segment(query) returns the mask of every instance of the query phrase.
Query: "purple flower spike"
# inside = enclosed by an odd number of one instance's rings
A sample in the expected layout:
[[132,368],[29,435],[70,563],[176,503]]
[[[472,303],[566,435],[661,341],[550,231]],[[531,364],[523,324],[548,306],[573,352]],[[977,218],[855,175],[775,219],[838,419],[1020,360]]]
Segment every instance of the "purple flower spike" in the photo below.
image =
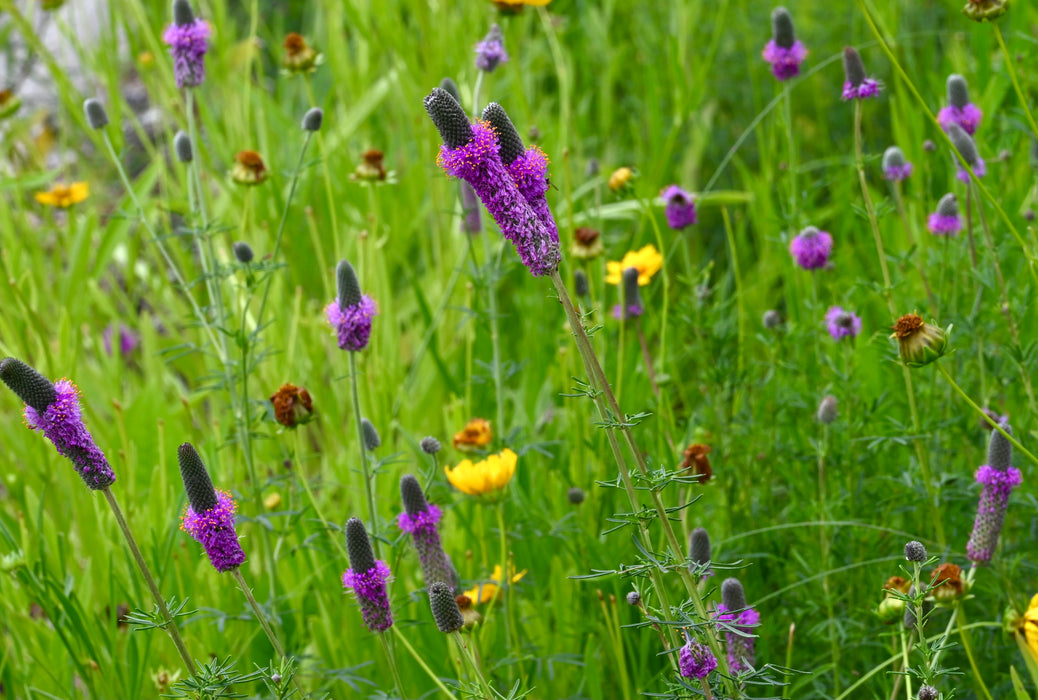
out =
[[829,260],[833,244],[832,236],[828,232],[820,230],[813,226],[808,226],[790,242],[789,250],[797,265],[806,270],[812,270],[825,267]]
[[379,313],[376,304],[369,296],[363,295],[359,303],[341,308],[337,301],[332,301],[325,309],[325,313],[329,322],[337,333],[338,347],[343,350],[358,351],[365,349],[369,342],[373,319]]
[[939,200],[936,211],[930,214],[927,221],[928,230],[935,235],[944,236],[954,236],[961,230],[963,226],[958,207],[956,196],[949,192]]
[[862,320],[857,315],[838,306],[829,307],[829,309],[825,316],[828,330],[834,340],[840,340],[843,338],[854,338],[860,333],[862,326]]
[[941,127],[947,131],[950,124],[956,124],[971,136],[976,132],[982,117],[982,111],[970,101],[968,85],[964,77],[957,74],[951,74],[947,80],[947,97],[949,105],[940,110],[937,117]]
[[[973,530],[967,544],[967,558],[976,563],[983,564],[989,562],[998,543],[998,539],[1002,529],[1011,490],[1022,483],[1022,473],[1011,465],[1012,457],[1012,445],[1000,432],[993,430],[989,444],[988,457],[989,464],[980,466],[976,473],[976,480],[983,486]],[[1003,421],[1000,426],[1009,433],[1009,424]]]
[[771,14],[772,28],[772,38],[765,47],[762,52],[763,59],[771,64],[774,76],[780,81],[784,81],[799,74],[799,67],[807,55],[807,50],[801,42],[795,39],[794,29],[792,19],[787,9],[783,7],[776,7]]
[[538,146],[530,146],[515,160],[506,166],[521,195],[528,203],[547,232],[550,240],[557,248],[559,241],[557,226],[549,208],[546,197],[549,185],[548,172],[549,161],[547,156]]
[[373,632],[384,632],[392,626],[393,620],[386,585],[391,573],[387,565],[382,560],[375,560],[367,532],[362,522],[356,518],[350,518],[346,524],[346,542],[351,568],[342,575],[343,586],[354,590],[361,610],[365,625]]
[[[119,351],[121,356],[126,357],[130,355],[136,350],[140,343],[140,339],[138,334],[124,324],[118,324],[118,342]],[[113,340],[115,335],[116,327],[114,324],[110,324],[104,329],[102,338],[106,353],[111,357],[113,350]]]
[[682,676],[686,678],[702,679],[717,668],[718,663],[716,658],[707,646],[695,639],[690,639],[679,651],[679,669]]
[[477,69],[487,72],[492,72],[499,65],[508,61],[509,56],[505,48],[503,35],[499,25],[493,24],[487,35],[475,47]]
[[755,609],[746,606],[745,594],[741,584],[736,578],[728,578],[721,585],[722,603],[717,606],[717,620],[736,630],[732,631],[723,627],[718,628],[725,633],[729,671],[735,674],[751,669],[755,662],[755,640],[752,629],[760,624],[760,615]]
[[405,532],[411,534],[419,559],[427,587],[437,582],[443,582],[454,591],[461,591],[460,579],[449,557],[443,549],[436,525],[442,517],[442,511],[436,506],[428,503],[417,479],[412,475],[404,475],[401,479],[401,497],[406,510],[398,516],[398,525]]
[[866,71],[861,57],[855,49],[848,47],[844,49],[843,61],[845,73],[845,81],[843,85],[842,99],[846,101],[854,99],[864,99],[876,96],[880,90],[879,83],[875,80],[867,77]]
[[216,490],[217,505],[198,514],[190,505],[186,507],[182,520],[182,529],[203,546],[214,568],[221,573],[238,568],[245,560],[245,554],[240,545],[235,529],[235,520],[234,513],[237,507],[229,493]]
[[912,164],[906,160],[903,152],[896,146],[890,146],[884,153],[882,160],[882,167],[885,179],[896,182],[901,182],[907,179],[911,175],[913,168]]
[[675,230],[680,230],[697,222],[697,217],[693,195],[676,185],[670,185],[661,192],[661,197],[666,201],[665,214],[669,226]]
[[169,45],[171,54],[174,60],[174,71],[177,88],[194,87],[200,85],[205,78],[204,58],[208,47],[209,27],[201,18],[195,18],[187,0],[176,0],[173,5],[174,21],[164,32],[163,41]]
[[[117,479],[103,452],[98,448],[83,421],[76,386],[69,380],[63,379],[53,384],[57,398],[42,411],[30,405],[25,406],[24,415],[28,428],[42,432],[54,444],[59,454],[71,460],[77,472],[89,488],[96,490],[105,489]],[[5,364],[12,360],[4,360]]]
[[[986,164],[984,160],[978,156],[976,159],[971,165],[974,173],[978,178],[986,175]],[[970,174],[965,168],[957,167],[956,178],[962,182],[968,184],[970,180]]]

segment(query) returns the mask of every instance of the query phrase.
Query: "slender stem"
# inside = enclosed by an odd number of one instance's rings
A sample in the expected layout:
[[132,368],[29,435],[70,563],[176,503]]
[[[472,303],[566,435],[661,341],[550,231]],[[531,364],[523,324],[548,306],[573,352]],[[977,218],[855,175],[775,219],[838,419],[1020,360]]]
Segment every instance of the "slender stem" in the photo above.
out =
[[956,619],[957,629],[973,673],[973,676],[976,684],[988,700],[993,700],[991,693],[985,684],[973,654],[968,635],[964,628],[968,623],[961,603],[956,606]]
[[263,612],[255,598],[249,586],[246,585],[239,568],[236,568],[231,571],[232,576],[238,584],[258,621],[276,653],[282,658],[286,657],[283,647],[271,628],[266,616]]
[[379,633],[376,635],[379,640],[385,653],[396,686],[397,692],[401,700],[406,700],[406,696],[403,689],[403,684],[396,662],[395,657],[390,640],[385,633]]
[[737,314],[737,370],[739,378],[743,377],[744,367],[745,335],[745,319],[742,281],[733,229],[727,207],[721,208],[727,240],[730,250],[731,262],[735,288],[735,295]]
[[[339,231],[336,211],[340,203],[335,202],[331,181],[328,156],[322,134],[318,134],[318,145],[321,154],[322,172],[331,226],[331,231]],[[315,251],[322,269],[327,271],[325,260],[323,245],[319,237],[314,237]],[[309,73],[305,77],[306,91],[312,106],[317,106],[315,95]]]
[[1016,62],[1009,53],[1008,49],[999,26],[997,23],[992,23],[995,37],[1004,57],[1004,63],[1006,71],[1009,75],[1022,109],[1025,115],[1034,136],[1038,139],[1038,125],[1028,106],[1030,102],[1023,92],[1014,66]]
[[484,281],[486,285],[492,352],[492,371],[495,388],[496,426],[499,436],[504,436],[506,432],[504,408],[504,384],[501,360],[498,310],[496,289],[497,285],[497,265],[493,259],[489,239],[487,232],[479,233],[483,243],[484,257]]
[[791,90],[787,84],[783,90],[782,102],[788,152],[788,162],[787,169],[790,179],[790,198],[789,202],[790,208],[789,212],[790,220],[795,229],[799,227],[797,213],[798,209],[797,170],[797,155],[791,108]]
[[932,313],[935,317],[939,315],[937,302],[936,298],[923,267],[916,258],[920,250],[917,246],[917,242],[913,228],[908,219],[902,194],[901,182],[894,182],[893,187],[896,208],[911,249],[913,249],[913,265],[920,277],[932,308]]
[[459,632],[455,631],[450,634],[462,655],[468,663],[471,669],[473,674],[483,689],[485,700],[494,700],[495,693],[483,674],[475,660],[470,649]]
[[[900,630],[900,636],[902,655],[902,663],[903,669],[908,669],[911,663],[909,653],[909,642],[908,633],[903,626]],[[906,687],[906,700],[913,700],[911,684],[911,678],[904,674],[899,674],[898,681],[904,678]],[[891,700],[896,696],[897,682],[895,682],[894,692]]]
[[397,626],[392,626],[392,630],[397,640],[401,642],[414,659],[436,685],[443,694],[451,700],[459,700],[429,667],[418,653],[402,634]]
[[[358,392],[358,380],[356,358],[356,352],[349,351],[349,360],[351,395],[359,448],[368,510],[368,521],[376,536],[379,531],[374,495],[374,476],[371,472],[364,442],[363,430],[361,422],[362,418]],[[379,537],[372,537],[375,559],[381,558]]]
[[656,398],[660,399],[660,390],[656,380],[652,357],[648,347],[640,317],[636,317],[634,320],[637,334],[651,387]]
[[[500,591],[505,591],[503,615],[505,636],[512,648],[512,654],[516,659],[520,659],[520,644],[518,627],[512,624],[511,616],[515,607],[515,599],[512,593],[512,567],[508,546],[508,531],[506,525],[505,513],[506,501],[502,499],[497,508],[497,514],[500,542],[500,555],[502,570],[501,580],[498,582]],[[519,664],[519,671],[525,681],[522,664]]]
[[152,574],[143,557],[121,509],[114,495],[108,487],[101,489],[112,511],[138,567],[165,623],[163,627],[170,637],[190,674],[195,675],[197,671],[194,663],[186,648],[176,623],[168,608],[164,598],[159,590]]
[[[320,508],[310,486],[307,478],[302,466],[303,462],[301,457],[302,453],[302,441],[301,437],[302,433],[296,428],[295,468],[293,471],[298,477],[309,500],[325,531],[330,533],[332,529]],[[341,555],[348,561],[348,553],[343,542],[341,537],[332,537]]]

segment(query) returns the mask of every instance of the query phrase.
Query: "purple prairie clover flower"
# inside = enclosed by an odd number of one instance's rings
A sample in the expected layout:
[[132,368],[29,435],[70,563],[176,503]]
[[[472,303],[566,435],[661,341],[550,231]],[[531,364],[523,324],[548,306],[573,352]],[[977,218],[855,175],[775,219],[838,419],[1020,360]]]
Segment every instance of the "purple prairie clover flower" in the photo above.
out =
[[175,0],[173,4],[174,21],[164,32],[163,41],[169,45],[171,54],[174,60],[174,73],[178,89],[198,86],[203,82],[205,76],[204,57],[207,51],[210,28],[202,19],[194,17],[190,4],[187,0]]
[[934,212],[929,215],[927,222],[927,228],[932,234],[940,236],[955,236],[962,229],[963,225],[959,212],[956,195],[952,193],[947,193],[940,199]]
[[217,571],[222,573],[237,568],[245,561],[245,554],[240,545],[235,529],[235,516],[236,505],[229,493],[214,489],[207,470],[198,453],[190,443],[183,443],[178,449],[178,460],[182,478],[189,501],[182,516],[181,528],[203,546],[211,563]]
[[864,65],[859,53],[851,47],[845,47],[843,57],[843,62],[845,74],[845,81],[843,85],[842,98],[845,101],[875,97],[880,91],[879,83],[875,80],[867,77]]
[[813,226],[808,226],[802,230],[800,234],[793,238],[790,244],[789,249],[797,265],[806,270],[812,270],[825,267],[829,260],[833,243],[832,237],[828,232],[820,230]]
[[391,574],[387,565],[381,560],[375,560],[368,534],[362,522],[356,518],[350,518],[346,524],[346,535],[347,550],[351,567],[342,576],[343,587],[353,589],[360,606],[365,625],[373,632],[384,632],[392,626],[393,620],[387,592],[386,583]]
[[861,332],[862,324],[862,319],[852,312],[845,310],[841,307],[837,306],[830,307],[825,316],[828,331],[834,340],[840,340],[844,338],[854,338]]
[[507,62],[510,58],[504,45],[504,38],[500,27],[495,23],[481,42],[477,44],[475,48],[477,69],[488,73],[494,71],[499,65]]
[[799,67],[806,57],[808,52],[802,43],[795,39],[792,19],[786,7],[776,7],[771,14],[772,28],[772,39],[767,43],[762,52],[763,59],[771,64],[773,75],[780,81],[784,81],[799,74]]
[[639,280],[640,271],[635,267],[627,267],[622,274],[622,287],[623,303],[614,306],[612,314],[616,320],[626,320],[638,317],[644,313],[644,306],[640,295]]
[[338,297],[326,306],[325,313],[330,324],[336,330],[339,349],[356,352],[365,349],[369,342],[373,319],[378,313],[377,305],[370,297],[361,294],[355,271],[348,261],[343,260],[338,263],[336,271]]
[[482,228],[482,220],[481,213],[479,209],[479,201],[474,190],[468,182],[462,181],[460,184],[460,195],[462,206],[462,216],[461,227],[463,232],[470,234],[476,234],[481,232]]
[[665,202],[665,216],[669,226],[675,230],[680,230],[697,223],[697,217],[693,195],[676,185],[670,185],[660,193]]
[[947,132],[949,124],[957,124],[968,134],[972,136],[976,131],[982,118],[982,111],[970,101],[969,96],[968,86],[964,77],[957,74],[950,74],[947,80],[947,99],[950,104],[939,110],[937,117],[940,126]]
[[956,176],[960,181],[968,184],[970,179],[969,172],[963,167],[963,163],[969,166],[978,178],[986,175],[986,165],[984,161],[979,155],[975,141],[963,128],[956,123],[950,123],[945,126],[945,130],[958,153],[956,157],[958,168]]
[[901,149],[896,146],[890,146],[884,153],[882,159],[882,168],[885,179],[896,182],[901,182],[907,179],[911,175],[913,168],[913,164],[907,161]]
[[501,159],[500,148],[493,128],[483,122],[470,123],[460,105],[442,88],[435,88],[424,100],[425,107],[437,128],[444,142],[438,157],[438,162],[448,174],[469,182],[501,229],[503,235],[514,244],[523,263],[534,277],[556,273],[561,257],[558,243],[519,190]]
[[106,488],[117,479],[104,454],[97,446],[82,419],[77,387],[69,380],[63,379],[53,383],[27,364],[13,358],[6,358],[0,362],[0,379],[12,389],[26,405],[24,411],[26,425],[31,429],[42,432],[53,443],[59,454],[71,460],[77,472],[89,488],[99,491]]
[[686,678],[702,679],[717,668],[718,663],[716,658],[707,646],[695,639],[689,639],[679,652],[679,669],[682,676]]
[[[987,563],[994,553],[1003,524],[1011,490],[1022,483],[1021,471],[1012,466],[1012,444],[997,430],[993,430],[989,444],[987,464],[978,468],[975,478],[983,486],[973,529],[966,548],[968,559],[979,564]],[[1006,432],[1011,432],[1008,423],[1004,422],[1000,425]]]
[[439,507],[429,504],[419,483],[413,475],[404,475],[400,481],[401,497],[406,510],[398,515],[398,525],[404,532],[411,534],[417,551],[427,588],[437,582],[443,582],[456,592],[461,590],[459,577],[442,546],[437,526],[443,514]]
[[[138,334],[124,324],[119,323],[118,326],[118,347],[120,355],[124,357],[131,355],[136,350],[140,343],[140,339]],[[104,347],[107,355],[111,356],[113,351],[113,340],[115,336],[116,328],[115,324],[110,324],[104,329],[102,337]]]
[[754,608],[747,607],[744,590],[738,579],[728,578],[721,585],[722,603],[718,605],[716,619],[724,624],[718,628],[725,633],[729,670],[733,674],[748,670],[754,666],[755,660],[753,629],[760,621],[760,615]]

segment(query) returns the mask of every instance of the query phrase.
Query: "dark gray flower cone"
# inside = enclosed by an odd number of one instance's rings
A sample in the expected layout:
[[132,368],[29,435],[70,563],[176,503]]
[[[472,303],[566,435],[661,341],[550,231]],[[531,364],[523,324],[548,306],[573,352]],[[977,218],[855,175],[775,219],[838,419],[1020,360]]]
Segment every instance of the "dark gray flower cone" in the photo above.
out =
[[209,510],[218,504],[216,493],[206,468],[195,448],[189,443],[184,443],[178,447],[178,459],[182,478],[192,510],[199,514]]

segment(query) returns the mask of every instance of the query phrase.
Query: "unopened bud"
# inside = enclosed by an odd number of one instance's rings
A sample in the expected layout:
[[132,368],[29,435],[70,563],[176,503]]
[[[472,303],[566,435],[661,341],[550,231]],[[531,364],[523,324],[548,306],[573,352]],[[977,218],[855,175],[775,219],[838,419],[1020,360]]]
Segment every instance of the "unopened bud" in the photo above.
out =
[[84,109],[88,124],[93,129],[97,130],[102,128],[109,123],[109,119],[105,109],[99,100],[92,98],[88,98],[84,103]]
[[315,107],[308,110],[305,114],[302,121],[302,128],[307,131],[312,132],[320,131],[323,121],[323,109]]
[[179,161],[183,163],[189,163],[193,161],[193,144],[188,134],[183,131],[179,131],[174,137],[174,150]]
[[904,555],[907,560],[913,562],[925,562],[928,556],[925,546],[921,543],[917,541],[910,541],[904,545]]
[[244,264],[250,263],[254,258],[254,254],[253,250],[249,244],[243,241],[238,241],[233,244],[233,252],[236,259],[240,262]]
[[838,413],[838,403],[837,398],[831,395],[827,395],[821,401],[816,414],[817,420],[821,423],[826,425],[830,424],[836,420]]

